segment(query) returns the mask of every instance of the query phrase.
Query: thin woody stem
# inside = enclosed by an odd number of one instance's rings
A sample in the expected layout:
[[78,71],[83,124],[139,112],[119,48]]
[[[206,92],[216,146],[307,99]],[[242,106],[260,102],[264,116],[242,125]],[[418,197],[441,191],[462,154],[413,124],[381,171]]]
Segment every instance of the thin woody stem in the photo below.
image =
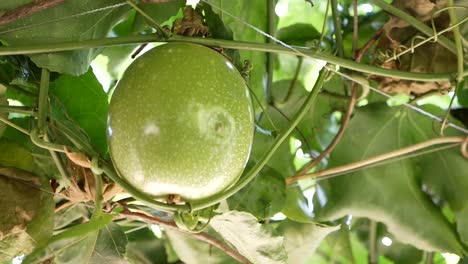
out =
[[286,181],[288,185],[292,184],[298,181],[309,178],[315,178],[328,176],[343,173],[349,171],[366,167],[379,162],[394,158],[408,154],[426,148],[436,145],[453,143],[457,143],[462,144],[468,140],[464,137],[444,137],[442,138],[437,138],[420,143],[393,151],[382,154],[363,160],[325,170],[312,173],[289,178]]
[[142,212],[132,212],[127,209],[119,214],[129,219],[139,220],[148,223],[161,225],[181,233],[188,236],[192,237],[205,242],[219,249],[227,254],[237,261],[241,263],[252,263],[241,255],[236,250],[215,238],[205,233],[194,233],[188,232],[178,228],[174,222],[161,219]]

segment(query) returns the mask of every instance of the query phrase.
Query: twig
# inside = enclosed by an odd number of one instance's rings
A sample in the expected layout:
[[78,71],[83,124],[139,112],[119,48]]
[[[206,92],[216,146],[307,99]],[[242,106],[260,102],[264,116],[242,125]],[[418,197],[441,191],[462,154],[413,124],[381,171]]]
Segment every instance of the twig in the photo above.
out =
[[358,23],[359,19],[358,14],[358,5],[357,0],[353,0],[352,2],[353,8],[353,42],[352,47],[353,57],[356,58],[358,46]]
[[288,185],[292,184],[300,180],[308,178],[314,178],[327,176],[341,173],[353,170],[362,168],[382,161],[394,158],[401,156],[429,147],[440,144],[457,143],[461,144],[462,148],[466,148],[464,142],[468,142],[467,137],[443,137],[433,139],[420,143],[407,147],[396,150],[372,157],[365,160],[355,162],[333,168],[326,170],[297,176],[289,178],[286,181]]
[[[273,99],[271,90],[273,82],[274,60],[274,54],[268,53],[266,56],[267,77],[267,81],[265,89],[265,98],[267,103],[271,104]],[[276,27],[275,16],[275,0],[267,0],[267,33],[274,36]],[[274,43],[272,39],[268,38],[268,43],[272,44]]]
[[[307,148],[308,152],[312,157],[313,155],[313,151],[311,146],[309,142],[302,131],[296,126],[295,129],[304,142]],[[271,107],[275,110],[289,122],[291,122],[291,119],[280,109],[274,105],[271,105]]]
[[46,9],[55,7],[65,2],[65,0],[33,0],[32,2],[22,5],[12,10],[8,11],[0,17],[0,26],[14,21],[32,14]]
[[367,50],[369,50],[372,45],[379,39],[383,32],[383,31],[382,27],[381,29],[377,31],[371,39],[360,49],[356,52],[355,60],[359,62],[362,61],[362,58]]
[[301,70],[302,69],[303,57],[298,57],[298,59],[295,72],[293,76],[293,78],[291,82],[286,95],[282,100],[282,101],[277,104],[280,106],[281,106],[287,103],[293,93],[295,87]]
[[339,17],[340,12],[338,10],[338,1],[336,0],[331,0],[331,8],[333,21],[334,29],[334,33],[336,42],[336,46],[338,57],[344,58],[344,50],[343,43],[342,30],[340,16]]
[[23,114],[33,116],[37,116],[37,114],[34,108],[26,106],[6,106],[0,105],[0,113],[4,113],[4,112],[8,113],[12,113]]
[[349,100],[349,96],[342,95],[342,94],[329,91],[325,89],[322,89],[319,94],[320,95],[330,97],[335,99],[344,100]]
[[434,253],[432,252],[425,252],[426,258],[425,264],[433,264],[434,257]]
[[[440,134],[443,135],[450,112],[450,110],[453,104],[455,97],[459,90],[464,89],[464,80],[463,76],[464,68],[464,57],[463,50],[462,37],[458,26],[453,29],[454,39],[456,47],[457,53],[457,74],[455,88],[455,94],[452,98],[448,107],[441,126]],[[452,25],[458,22],[457,16],[453,8],[453,4],[454,4],[453,0],[448,0],[448,7],[452,7],[448,9],[450,20]]]
[[29,136],[30,134],[31,133],[27,130],[18,125],[17,125],[14,123],[10,121],[6,118],[4,118],[0,116],[0,122],[2,122],[25,134]]
[[[354,82],[352,85],[352,90],[347,110],[343,118],[342,123],[338,132],[332,141],[322,153],[316,158],[297,173],[294,177],[298,177],[298,176],[306,174],[310,170],[322,161],[326,156],[330,154],[342,138],[347,127],[355,106],[356,102],[357,92],[358,88],[358,84]],[[353,50],[356,50],[356,57],[358,57],[357,62],[360,62],[362,55],[360,54],[364,54],[371,45],[366,44],[364,48],[358,51],[354,45],[358,42],[354,39],[353,44]],[[358,24],[355,19],[353,26],[354,26],[354,32],[358,32]],[[354,33],[354,38],[358,37],[358,35]],[[355,12],[354,16],[357,17],[357,12]],[[357,5],[354,1],[353,3]]]
[[356,101],[357,89],[358,85],[354,82],[352,92],[349,103],[348,108],[344,117],[343,118],[342,123],[338,132],[332,141],[322,153],[316,158],[297,173],[294,177],[298,177],[298,176],[306,174],[307,172],[318,164],[334,149],[341,139],[347,127],[355,105]]
[[181,233],[205,242],[221,250],[233,258],[237,261],[241,263],[252,263],[234,249],[224,243],[213,237],[205,233],[193,233],[179,229],[173,221],[169,221],[158,218],[142,212],[133,212],[126,209],[119,214],[124,216],[128,219],[132,219],[154,224],[162,225],[173,230],[175,230]]
[[370,220],[369,227],[369,251],[368,262],[371,264],[376,264],[378,263],[377,248],[377,222],[372,220]]
[[327,3],[325,11],[324,18],[322,26],[321,34],[320,35],[319,45],[320,47],[323,41],[324,35],[325,37],[325,32],[327,24],[328,14],[330,7],[330,1],[332,0],[327,0]]

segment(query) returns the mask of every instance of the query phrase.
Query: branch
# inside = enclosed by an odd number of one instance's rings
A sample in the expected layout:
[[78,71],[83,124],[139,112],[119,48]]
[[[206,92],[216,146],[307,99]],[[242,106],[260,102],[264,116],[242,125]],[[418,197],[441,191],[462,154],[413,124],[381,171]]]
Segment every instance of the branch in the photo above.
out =
[[357,83],[353,83],[353,87],[349,102],[348,108],[344,117],[341,125],[339,130],[337,134],[332,141],[322,153],[316,158],[297,173],[294,177],[298,177],[305,174],[314,167],[318,164],[334,149],[341,139],[347,127],[355,105],[356,101],[356,97],[358,85]]
[[[164,40],[160,37],[154,34],[142,35],[131,36],[72,41],[37,44],[32,45],[0,47],[0,56],[44,53],[75,50],[90,48],[94,48],[130,44],[137,44],[153,42],[186,42],[209,46],[213,46],[222,47],[228,49],[234,49],[288,54],[322,60],[341,67],[360,72],[387,77],[416,81],[448,81],[452,80],[453,72],[441,73],[425,73],[409,72],[394,70],[358,63],[352,60],[337,57],[305,47],[295,47],[292,49],[280,45],[261,43],[226,40],[191,37],[174,35],[169,40]],[[464,72],[468,77],[468,69]]]
[[133,212],[126,209],[119,214],[124,216],[128,219],[140,220],[141,221],[153,224],[162,225],[173,230],[175,230],[183,234],[197,239],[205,242],[221,250],[231,257],[237,261],[241,263],[252,263],[234,249],[224,243],[213,237],[205,233],[193,233],[179,229],[173,221],[169,221],[158,218],[142,212]]
[[457,143],[461,144],[462,149],[461,151],[464,156],[468,159],[464,154],[466,153],[466,145],[468,145],[468,137],[444,137],[440,138],[437,138],[420,143],[414,145],[389,152],[369,158],[365,160],[355,162],[322,171],[302,175],[295,177],[287,178],[286,183],[290,185],[300,180],[308,178],[315,178],[333,175],[342,173],[361,168],[386,160],[394,158],[408,154],[425,148],[440,144]]
[[9,23],[37,12],[63,4],[65,0],[33,0],[32,2],[22,5],[14,9],[8,11],[0,17],[0,25],[3,25]]
[[[352,85],[352,90],[347,110],[343,118],[342,123],[338,132],[332,141],[322,153],[309,164],[299,171],[294,177],[306,174],[310,170],[322,161],[326,156],[330,154],[342,138],[347,127],[355,106],[356,102],[357,92],[358,88],[358,84],[354,82]],[[353,36],[353,48],[354,54],[356,58],[356,62],[360,63],[364,53],[373,45],[368,43],[373,43],[372,38],[361,50],[357,50],[358,25],[356,8],[357,4],[354,0],[353,2],[354,10],[354,21],[353,26],[355,34]]]

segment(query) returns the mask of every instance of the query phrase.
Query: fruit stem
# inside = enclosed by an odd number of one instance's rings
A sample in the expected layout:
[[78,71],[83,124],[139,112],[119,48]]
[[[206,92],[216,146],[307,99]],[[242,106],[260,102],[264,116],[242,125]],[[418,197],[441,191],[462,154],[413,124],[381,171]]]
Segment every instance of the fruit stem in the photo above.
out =
[[231,188],[226,191],[204,200],[198,201],[192,204],[192,210],[196,211],[197,210],[203,209],[216,204],[228,198],[236,193],[248,184],[263,168],[279,147],[289,136],[308,111],[315,103],[320,90],[322,88],[327,71],[324,67],[320,72],[317,80],[312,90],[298,112],[296,114],[289,125],[283,132],[279,134],[276,140],[269,150],[265,153],[258,163],[243,177]]
[[177,211],[183,211],[187,212],[192,210],[189,204],[178,205],[174,204],[169,204],[161,202],[156,201],[150,196],[136,189],[136,188],[129,184],[119,176],[115,169],[108,165],[105,161],[101,161],[100,166],[106,175],[117,184],[134,198],[139,201],[144,203],[153,208],[158,209],[164,211],[176,212]]
[[96,183],[95,188],[95,208],[92,217],[93,218],[99,217],[102,213],[103,193],[103,183],[101,175],[99,175],[93,172],[95,179]]

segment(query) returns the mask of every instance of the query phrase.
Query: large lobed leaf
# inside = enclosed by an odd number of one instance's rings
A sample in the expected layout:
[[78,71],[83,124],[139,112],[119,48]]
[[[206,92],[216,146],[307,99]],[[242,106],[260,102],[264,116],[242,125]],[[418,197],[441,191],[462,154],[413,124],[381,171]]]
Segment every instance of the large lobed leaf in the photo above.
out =
[[[227,200],[229,205],[230,210],[242,211],[250,213],[259,219],[263,220],[271,217],[275,214],[282,210],[285,204],[286,196],[286,185],[283,177],[278,172],[266,166],[249,184]],[[245,171],[249,171],[252,166],[248,166]]]
[[[0,26],[0,40],[7,45],[16,46],[32,46],[38,44],[50,44],[68,41],[78,41],[90,39],[105,38],[111,29],[129,9],[128,6],[121,4],[122,0],[82,0],[80,1],[66,1],[58,6],[41,11]],[[99,49],[81,49],[77,50],[55,53],[46,53],[34,55],[30,55],[31,59],[40,67],[48,68],[49,70],[76,75],[84,74],[88,69],[89,65],[94,58],[100,51]],[[0,10],[9,10],[25,3],[23,2],[14,0],[0,1]]]
[[234,246],[238,252],[252,262],[265,264],[274,263],[286,263],[287,255],[283,243],[283,237],[274,236],[265,228],[267,227],[261,225],[253,215],[244,212],[230,211],[216,216],[210,221],[210,226],[227,242]]
[[[182,261],[185,263],[198,264],[232,264],[239,263],[219,249],[212,246],[206,243],[174,230],[168,229],[165,232],[172,248],[180,259]],[[214,231],[208,232],[213,235]]]
[[[314,200],[314,206],[317,219],[322,220],[334,220],[349,214],[356,216],[366,217],[385,223],[390,231],[401,241],[412,244],[418,248],[429,251],[440,251],[460,254],[464,251],[458,239],[454,228],[441,213],[440,209],[435,206],[418,181],[419,177],[427,183],[428,187],[454,206],[466,200],[464,196],[468,179],[462,175],[464,171],[468,171],[468,163],[464,161],[456,165],[458,150],[446,150],[444,154],[438,153],[430,155],[421,156],[417,159],[409,159],[397,161],[384,165],[362,170],[325,181],[319,183]],[[436,136],[421,131],[432,131],[432,123],[421,115],[400,107],[390,108],[382,103],[375,103],[358,109],[346,133],[330,158],[330,167],[350,163],[417,143],[424,139]],[[433,164],[428,168],[420,168],[419,163],[427,167],[429,163]],[[434,182],[442,184],[442,186],[433,186]],[[448,195],[448,193],[459,193],[455,195]]]
[[[58,241],[49,245],[48,250],[48,254],[49,258],[53,258],[54,263],[61,264],[84,264],[93,264],[110,263],[123,264],[130,263],[125,259],[124,255],[127,243],[127,239],[122,229],[117,224],[111,223],[100,229],[96,228],[96,230],[70,238]],[[31,259],[25,259],[29,262],[35,263],[35,260]]]
[[56,80],[51,83],[50,92],[53,98],[58,100],[59,103],[54,106],[54,114],[58,119],[70,121],[68,118],[77,123],[87,134],[92,144],[102,153],[107,152],[106,129],[108,106],[108,98],[101,85],[96,78],[91,70],[80,76],[62,75]]
[[284,245],[288,255],[287,264],[301,264],[305,263],[307,259],[315,253],[315,251],[325,237],[340,228],[339,226],[326,226],[317,224],[312,222],[308,223],[300,223],[287,220],[280,225],[280,229],[284,237]]

